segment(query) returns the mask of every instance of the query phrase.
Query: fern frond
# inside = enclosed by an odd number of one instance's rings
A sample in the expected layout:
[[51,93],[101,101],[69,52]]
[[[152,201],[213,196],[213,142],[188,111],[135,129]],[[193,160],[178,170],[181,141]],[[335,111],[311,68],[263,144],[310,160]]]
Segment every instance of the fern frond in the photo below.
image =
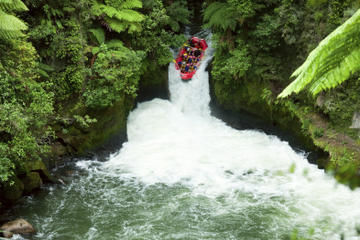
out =
[[[125,8],[119,10],[114,7],[96,2],[92,7],[92,11],[95,16],[103,16],[108,26],[113,30],[120,33],[128,29],[129,33],[140,31],[142,27],[138,23],[142,22],[145,19],[144,15],[134,10]],[[140,5],[135,3],[138,7]],[[126,6],[129,7],[130,5]]]
[[213,28],[217,28],[221,29],[225,31],[229,28],[234,31],[238,21],[236,17],[234,16],[234,12],[230,7],[228,3],[219,2],[215,2],[211,4],[205,9],[204,16],[204,22],[206,22],[205,27]]
[[100,47],[96,47],[92,48],[92,51],[91,51],[93,55],[95,55],[99,53],[100,51]]
[[209,21],[214,13],[220,9],[229,7],[227,3],[219,2],[214,2],[207,7],[204,12],[204,20],[205,22]]
[[118,19],[107,17],[104,18],[105,20],[108,24],[110,28],[110,30],[111,30],[115,31],[119,33],[125,31],[128,26],[128,24],[126,22],[118,20]]
[[100,16],[104,14],[108,17],[111,18],[115,18],[119,20],[122,20],[132,22],[140,22],[144,20],[145,19],[144,15],[134,10],[128,9],[123,9],[119,10],[111,6],[96,3],[93,8],[95,16]]
[[128,27],[128,33],[132,34],[132,33],[136,32],[140,32],[142,29],[142,25],[139,23],[131,23]]
[[142,8],[142,1],[140,0],[126,0],[121,4],[120,8],[123,9],[129,9]]
[[28,9],[24,3],[20,0],[0,0],[0,10],[7,11],[27,11]]
[[117,39],[113,39],[109,41],[106,44],[106,45],[108,48],[109,49],[120,49],[125,48],[122,41]]
[[28,28],[21,20],[14,16],[7,14],[4,12],[0,10],[0,38],[5,39],[10,39],[18,37],[24,35],[20,32],[23,30],[27,30]]
[[39,69],[43,70],[47,72],[52,72],[56,70],[51,66],[43,63],[38,63],[38,65]]
[[112,17],[117,13],[117,9],[111,6],[110,6],[96,2],[95,2],[92,7],[91,9],[92,13],[96,16],[100,16],[105,14],[107,16],[111,18]]
[[0,39],[9,40],[24,36],[24,34],[22,32],[18,31],[5,31],[0,29]]
[[360,71],[360,48],[356,49],[352,52],[352,53],[345,57],[338,67],[337,67],[330,72],[326,73],[323,77],[316,81],[310,86],[309,91],[314,95],[315,95],[326,89],[334,88],[346,80],[349,79],[351,75],[355,73]]
[[283,98],[294,92],[297,93],[310,85],[309,89],[312,94],[315,95],[324,90],[332,88],[337,86],[349,78],[351,74],[359,71],[360,59],[360,9],[355,14],[342,25],[335,30],[324,39],[320,43],[309,55],[305,62],[293,73],[291,77],[297,77],[294,81],[282,91],[278,97]]
[[123,9],[125,10],[120,10],[113,16],[119,20],[121,20],[131,22],[141,22],[145,19],[144,15],[134,10],[128,9]]
[[92,33],[93,37],[96,39],[99,45],[103,44],[105,41],[105,33],[103,29],[101,28],[98,28],[94,29],[90,29],[89,32]]
[[36,70],[39,75],[45,78],[49,78],[50,77],[48,73],[51,72],[55,71],[55,70],[52,66],[42,63],[38,63],[38,67],[37,70]]

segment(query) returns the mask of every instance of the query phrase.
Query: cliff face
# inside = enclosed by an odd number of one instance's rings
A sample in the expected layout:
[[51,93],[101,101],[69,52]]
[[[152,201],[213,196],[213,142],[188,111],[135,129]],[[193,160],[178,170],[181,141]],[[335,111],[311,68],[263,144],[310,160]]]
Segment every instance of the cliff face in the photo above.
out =
[[16,175],[12,176],[8,184],[4,184],[0,189],[0,203],[12,203],[24,195],[30,194],[33,191],[41,187],[43,183],[61,183],[50,174],[48,169],[64,164],[75,156],[86,156],[93,151],[99,150],[103,144],[109,145],[109,140],[113,139],[116,145],[114,149],[110,149],[112,146],[106,146],[107,149],[113,150],[117,149],[127,140],[126,129],[127,118],[130,112],[138,101],[148,100],[156,97],[163,98],[168,98],[168,93],[167,86],[168,82],[167,69],[163,67],[152,73],[145,74],[140,82],[139,93],[137,98],[126,97],[125,95],[121,96],[115,105],[109,108],[99,110],[90,112],[90,117],[96,117],[97,121],[89,126],[85,128],[74,121],[70,121],[66,124],[62,125],[54,125],[55,137],[50,146],[51,150],[42,160],[28,161],[25,166],[16,170]]
[[[265,8],[249,7],[251,14],[243,19],[242,23],[226,30],[218,27],[214,23],[217,19],[208,19],[208,25],[212,25],[216,50],[211,72],[212,76],[211,82],[214,99],[218,105],[225,109],[236,111],[247,111],[266,119],[273,124],[291,132],[302,140],[308,146],[313,149],[320,148],[329,155],[317,160],[319,166],[324,166],[330,171],[334,171],[339,180],[347,183],[351,186],[358,186],[360,182],[359,172],[360,166],[360,147],[358,117],[360,108],[359,83],[359,74],[355,73],[351,78],[336,88],[322,93],[314,97],[305,91],[284,100],[277,99],[277,95],[291,82],[290,75],[306,58],[310,51],[316,47],[319,42],[344,21],[357,9],[357,1],[332,1],[311,7],[303,1],[287,2],[274,1]],[[205,12],[212,10],[210,6]],[[265,5],[265,1],[258,1]],[[229,0],[227,4],[233,4]]]

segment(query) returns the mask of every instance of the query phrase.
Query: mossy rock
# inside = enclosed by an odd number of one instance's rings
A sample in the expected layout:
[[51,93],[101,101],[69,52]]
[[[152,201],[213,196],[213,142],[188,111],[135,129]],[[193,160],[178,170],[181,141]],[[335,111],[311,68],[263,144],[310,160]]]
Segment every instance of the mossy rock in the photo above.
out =
[[25,193],[29,193],[33,191],[35,189],[40,188],[42,184],[42,180],[39,173],[37,172],[28,172],[25,177],[21,178],[21,182],[22,181],[24,185],[24,189]]
[[24,166],[25,174],[28,174],[32,172],[37,172],[44,182],[56,182],[56,179],[49,173],[48,169],[42,160],[38,160],[34,161],[26,162]]
[[103,144],[107,140],[113,136],[119,133],[124,132],[126,135],[126,124],[128,115],[134,104],[134,98],[124,96],[119,96],[119,101],[111,107],[104,109],[94,109],[88,112],[91,117],[97,119],[97,122],[90,125],[89,129],[83,130],[85,129],[79,129],[79,126],[74,125],[68,128],[68,132],[66,134],[62,133],[57,133],[57,136],[62,139],[66,145],[72,148],[73,153],[80,155],[84,155],[87,151],[95,149]]
[[22,196],[24,189],[24,185],[22,181],[18,178],[16,177],[12,177],[9,182],[3,188],[3,192],[4,196],[3,196],[6,200],[13,201],[17,200],[18,199]]

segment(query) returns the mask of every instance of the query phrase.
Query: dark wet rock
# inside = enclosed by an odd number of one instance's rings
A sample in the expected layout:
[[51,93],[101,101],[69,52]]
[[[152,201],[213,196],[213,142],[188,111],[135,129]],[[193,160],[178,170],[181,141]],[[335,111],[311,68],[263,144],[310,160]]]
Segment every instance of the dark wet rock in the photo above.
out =
[[23,219],[16,219],[16,220],[3,224],[0,228],[4,237],[6,238],[10,238],[14,235],[12,234],[31,234],[36,233],[36,232],[33,226],[25,220]]
[[226,170],[225,173],[230,175],[234,175],[234,173],[230,170]]
[[28,172],[25,177],[21,179],[24,185],[24,187],[25,193],[29,193],[33,191],[33,190],[41,187],[42,183],[43,183],[39,173],[37,172]]

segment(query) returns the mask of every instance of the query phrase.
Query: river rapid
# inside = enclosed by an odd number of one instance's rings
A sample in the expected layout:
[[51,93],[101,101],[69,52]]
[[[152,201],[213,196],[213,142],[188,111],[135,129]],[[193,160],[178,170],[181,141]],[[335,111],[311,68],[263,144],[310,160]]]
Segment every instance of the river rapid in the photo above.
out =
[[[39,194],[28,197],[14,209],[14,215],[25,218],[34,225],[39,233],[27,239],[46,240],[60,240],[73,239],[80,240],[145,239],[169,239],[198,240],[203,239],[280,240],[284,239],[358,240],[360,228],[360,190],[353,191],[342,185],[307,161],[305,154],[296,152],[285,142],[276,137],[253,130],[235,130],[211,115],[209,105],[210,99],[208,77],[205,67],[212,54],[210,48],[201,66],[191,82],[182,82],[173,64],[169,65],[169,88],[172,100],[157,99],[139,104],[128,118],[128,142],[105,162],[94,159],[77,161],[70,175],[70,183],[65,186],[48,186]],[[24,239],[18,235],[13,239]]]

